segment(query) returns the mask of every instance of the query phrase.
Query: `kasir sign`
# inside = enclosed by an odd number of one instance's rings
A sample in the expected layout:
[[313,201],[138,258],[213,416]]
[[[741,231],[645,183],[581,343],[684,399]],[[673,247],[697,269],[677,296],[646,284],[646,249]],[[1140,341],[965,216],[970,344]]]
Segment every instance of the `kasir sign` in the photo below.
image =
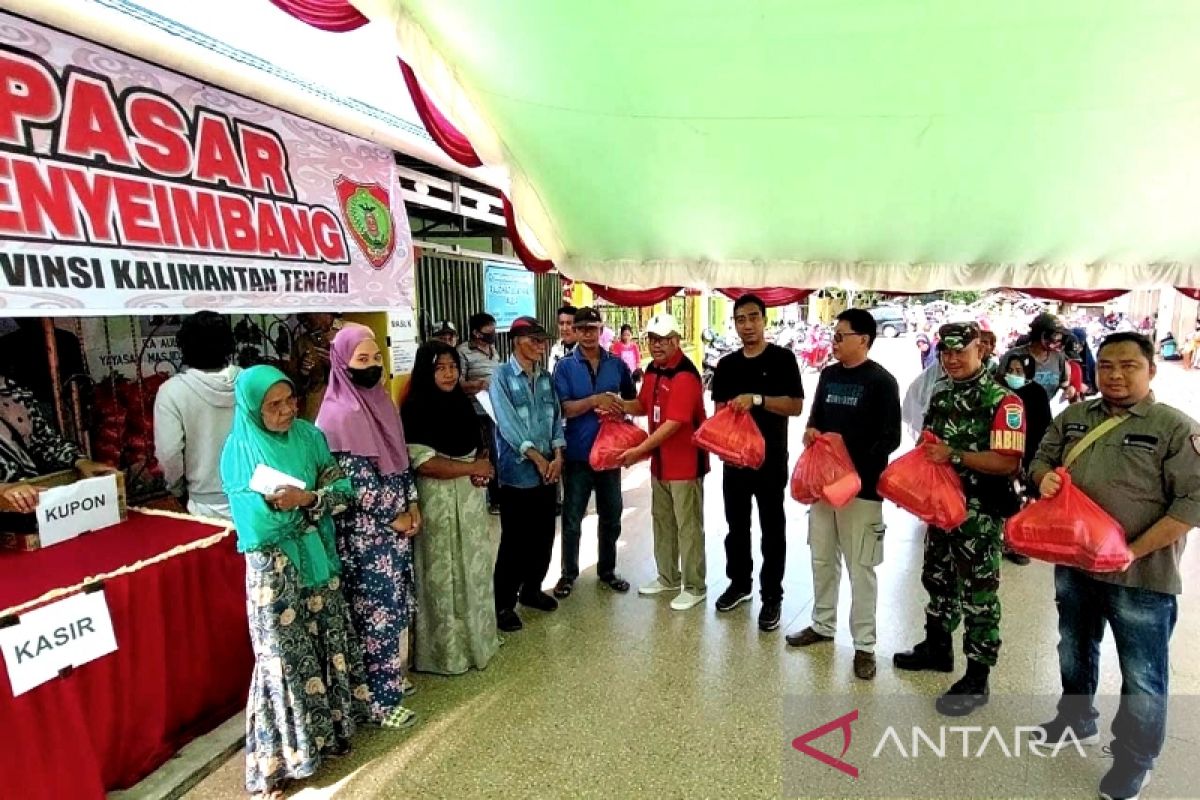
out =
[[0,13],[0,298],[7,310],[62,308],[76,313],[218,307],[265,311],[316,308],[384,308],[411,304],[412,250],[406,215],[395,188],[393,158],[385,149],[17,17]]

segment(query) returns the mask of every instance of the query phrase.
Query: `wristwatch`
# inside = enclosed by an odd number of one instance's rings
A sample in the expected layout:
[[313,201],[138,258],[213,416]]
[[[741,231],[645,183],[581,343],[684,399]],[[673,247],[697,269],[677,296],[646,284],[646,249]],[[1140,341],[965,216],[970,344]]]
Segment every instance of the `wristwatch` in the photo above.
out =
[[753,405],[756,406],[762,406],[764,402],[764,397],[760,394],[755,394],[752,399]]
[[963,466],[963,456],[961,452],[956,450],[951,452],[950,459],[950,463],[957,467]]

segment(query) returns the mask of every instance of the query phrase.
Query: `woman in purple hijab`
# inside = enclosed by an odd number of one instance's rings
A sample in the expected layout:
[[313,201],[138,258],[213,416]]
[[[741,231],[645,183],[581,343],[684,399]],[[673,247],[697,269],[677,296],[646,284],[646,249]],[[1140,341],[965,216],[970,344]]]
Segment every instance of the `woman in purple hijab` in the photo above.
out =
[[415,481],[398,412],[383,385],[383,355],[370,328],[348,322],[334,337],[330,350],[329,384],[316,420],[344,474],[351,480],[357,502],[336,520],[337,543],[342,565],[343,588],[362,642],[372,697],[371,709],[375,722],[386,727],[406,727],[415,721],[416,714],[401,703],[414,689],[407,677],[410,627],[414,611],[414,591],[412,537],[418,534],[422,522]]

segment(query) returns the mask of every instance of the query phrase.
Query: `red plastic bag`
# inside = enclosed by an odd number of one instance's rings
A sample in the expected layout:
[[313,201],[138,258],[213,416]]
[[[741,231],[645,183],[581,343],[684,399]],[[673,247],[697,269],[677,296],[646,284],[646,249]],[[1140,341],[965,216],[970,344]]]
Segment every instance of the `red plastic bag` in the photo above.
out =
[[738,411],[727,405],[701,424],[693,435],[693,444],[716,455],[731,466],[759,469],[765,461],[765,440],[749,412]]
[[606,417],[601,420],[600,428],[589,455],[589,464],[594,470],[601,471],[616,469],[622,466],[621,456],[628,450],[638,446],[647,440],[648,434],[638,426],[620,417]]
[[923,445],[941,442],[931,431],[923,431],[916,448],[893,462],[884,470],[878,485],[878,493],[930,525],[945,530],[952,530],[965,522],[967,516],[966,501],[960,477],[950,463],[935,464],[924,455]]
[[1066,470],[1060,468],[1055,471],[1062,480],[1062,487],[1054,497],[1035,501],[1007,521],[1005,528],[1005,537],[1010,547],[1017,552],[1051,563],[1070,566],[1093,572],[1122,572],[1132,563],[1133,557],[1126,540],[1126,535],[1120,524],[1074,484]]
[[812,504],[822,499],[838,509],[847,505],[861,492],[861,481],[855,469],[841,435],[836,433],[825,433],[819,435],[803,452],[797,461],[791,477],[791,495],[799,503]]

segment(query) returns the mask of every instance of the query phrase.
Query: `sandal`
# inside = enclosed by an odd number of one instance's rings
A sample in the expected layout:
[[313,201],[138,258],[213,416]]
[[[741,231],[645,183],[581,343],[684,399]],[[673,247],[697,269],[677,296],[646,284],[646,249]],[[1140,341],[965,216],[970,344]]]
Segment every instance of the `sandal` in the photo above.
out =
[[382,728],[400,729],[412,726],[417,720],[417,713],[403,706],[397,706],[390,712],[384,718],[380,724]]
[[630,589],[630,583],[619,576],[614,574],[610,576],[600,578],[601,584],[618,593],[627,593]]
[[568,579],[562,578],[556,584],[552,592],[554,597],[558,599],[564,599],[570,596],[573,590],[573,581]]
[[407,676],[403,678],[401,686],[401,693],[404,698],[411,697],[417,693],[417,687]]

